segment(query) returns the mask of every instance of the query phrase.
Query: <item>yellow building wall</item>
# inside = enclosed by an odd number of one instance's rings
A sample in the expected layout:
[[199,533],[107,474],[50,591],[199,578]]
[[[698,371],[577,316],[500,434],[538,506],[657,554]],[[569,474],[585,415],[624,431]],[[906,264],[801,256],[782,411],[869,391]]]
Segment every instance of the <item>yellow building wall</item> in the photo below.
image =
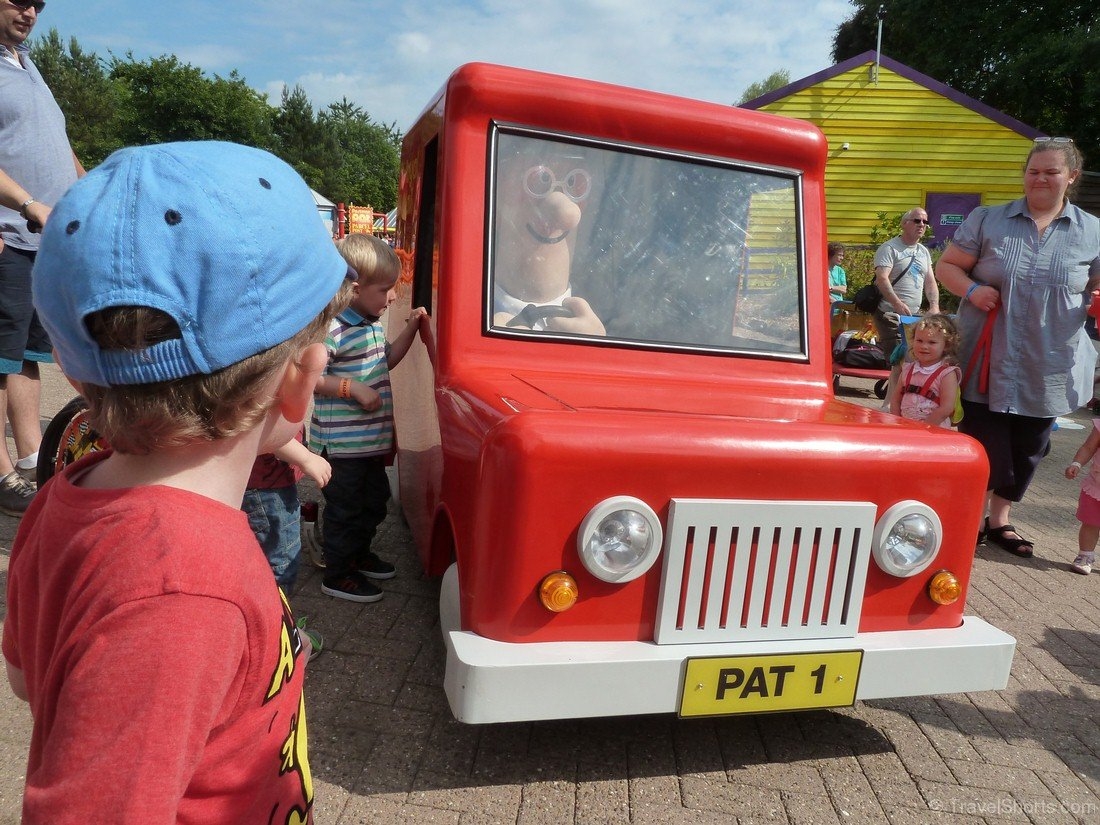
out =
[[865,245],[871,242],[871,229],[878,224],[878,211],[893,216],[924,203],[929,192],[980,192],[983,204],[1003,203],[1021,196],[1022,167],[1032,140],[974,111],[883,67],[879,67],[877,86],[872,80],[868,63],[767,105],[762,110],[810,121],[819,127],[828,139],[829,157],[826,169],[826,192],[829,240]]

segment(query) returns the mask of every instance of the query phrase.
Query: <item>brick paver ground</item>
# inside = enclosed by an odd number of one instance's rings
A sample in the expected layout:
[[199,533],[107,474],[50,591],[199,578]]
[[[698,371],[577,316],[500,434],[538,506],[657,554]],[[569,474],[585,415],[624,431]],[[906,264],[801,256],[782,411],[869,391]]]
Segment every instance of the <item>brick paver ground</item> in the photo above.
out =
[[[437,619],[438,582],[421,577],[400,517],[392,514],[379,535],[381,553],[398,564],[399,577],[384,584],[386,599],[374,605],[356,605],[322,596],[317,571],[306,565],[292,602],[326,638],[328,651],[309,666],[310,744],[319,824],[408,823],[555,825],[562,823],[922,823],[1100,823],[1100,636],[1100,573],[1085,578],[1068,570],[1076,547],[1076,486],[1060,474],[1088,430],[1062,427],[1026,500],[1014,509],[1013,519],[1036,544],[1036,557],[1028,562],[987,546],[978,549],[968,609],[1016,636],[1018,647],[1008,688],[998,692],[862,702],[850,709],[682,722],[669,715],[468,727],[452,720],[442,690],[444,652]],[[0,685],[0,823],[17,822],[30,721],[25,707]],[[840,395],[856,403],[876,404],[867,382],[844,378]],[[4,584],[14,520],[0,515],[0,586]],[[51,372],[44,410],[53,412],[72,395]],[[1082,410],[1071,421],[1090,427],[1091,415]]]

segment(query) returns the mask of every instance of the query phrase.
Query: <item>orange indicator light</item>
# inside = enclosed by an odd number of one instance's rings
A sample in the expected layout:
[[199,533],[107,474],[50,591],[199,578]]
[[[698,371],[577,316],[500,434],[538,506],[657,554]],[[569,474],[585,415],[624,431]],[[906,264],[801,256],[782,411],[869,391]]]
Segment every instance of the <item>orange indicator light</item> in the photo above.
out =
[[562,612],[571,608],[577,601],[579,594],[577,583],[571,575],[564,571],[556,571],[545,576],[539,587],[539,599],[543,606],[555,613]]

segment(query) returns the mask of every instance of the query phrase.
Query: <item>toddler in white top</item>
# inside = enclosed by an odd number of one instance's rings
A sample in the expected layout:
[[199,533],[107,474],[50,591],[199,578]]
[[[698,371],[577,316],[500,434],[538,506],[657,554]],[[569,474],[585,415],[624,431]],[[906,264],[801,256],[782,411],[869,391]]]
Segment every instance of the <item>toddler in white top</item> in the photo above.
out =
[[911,341],[908,348],[907,363],[902,367],[900,379],[893,386],[889,400],[889,409],[893,414],[915,420],[923,421],[930,425],[948,428],[952,426],[951,420],[960,386],[961,372],[955,364],[959,335],[954,323],[947,315],[934,314],[923,317],[914,324]]

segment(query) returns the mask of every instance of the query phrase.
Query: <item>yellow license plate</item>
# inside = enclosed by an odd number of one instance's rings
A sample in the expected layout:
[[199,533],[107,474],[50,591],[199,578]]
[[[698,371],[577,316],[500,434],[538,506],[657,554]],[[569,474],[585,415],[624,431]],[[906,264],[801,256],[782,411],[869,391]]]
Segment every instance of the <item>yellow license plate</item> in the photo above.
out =
[[687,659],[679,713],[681,717],[786,711],[854,705],[862,658],[862,650],[839,652],[705,658]]

